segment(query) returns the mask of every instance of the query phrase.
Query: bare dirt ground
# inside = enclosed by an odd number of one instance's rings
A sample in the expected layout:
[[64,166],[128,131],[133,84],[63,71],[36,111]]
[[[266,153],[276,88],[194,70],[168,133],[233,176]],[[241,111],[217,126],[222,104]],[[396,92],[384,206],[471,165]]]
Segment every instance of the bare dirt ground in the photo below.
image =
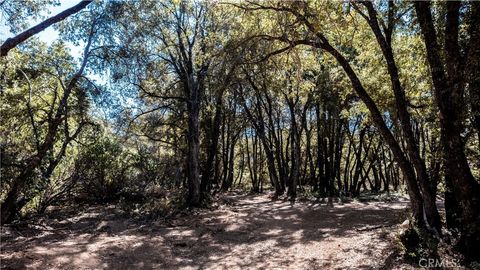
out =
[[118,216],[114,207],[92,207],[64,218],[50,218],[39,221],[39,225],[29,225],[27,229],[2,227],[1,260],[2,269],[379,269],[406,268],[395,260],[397,253],[393,238],[405,216],[405,212],[408,202],[402,199],[391,202],[353,202],[342,204],[336,202],[332,208],[324,203],[298,202],[293,205],[287,201],[280,200],[272,201],[267,195],[242,195],[233,193],[225,195],[224,204],[213,210],[204,210],[177,217],[169,221],[138,221]]

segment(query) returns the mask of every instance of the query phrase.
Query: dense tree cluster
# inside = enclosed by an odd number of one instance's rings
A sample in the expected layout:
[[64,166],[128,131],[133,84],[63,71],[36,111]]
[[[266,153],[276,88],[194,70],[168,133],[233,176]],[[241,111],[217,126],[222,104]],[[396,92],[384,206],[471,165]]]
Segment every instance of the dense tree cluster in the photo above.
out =
[[[16,1],[0,1],[5,22],[17,36],[2,40],[0,112],[1,182],[1,222],[7,223],[31,211],[42,212],[59,201],[74,198],[87,198],[100,202],[136,196],[146,200],[155,189],[180,190],[186,206],[207,206],[213,193],[238,188],[258,193],[272,188],[276,197],[286,196],[293,202],[301,192],[323,198],[355,197],[364,192],[406,192],[411,200],[412,223],[422,236],[438,238],[447,229],[460,234],[459,245],[467,256],[476,257],[480,242],[480,46],[480,2],[471,1],[421,2],[387,1],[242,1],[222,2],[165,0],[161,1],[85,1],[33,27],[18,23],[40,15],[53,1],[32,1],[25,10],[20,10]],[[59,39],[48,46],[34,35],[53,24],[60,34]],[[445,199],[446,221],[442,221],[436,203],[437,195]],[[80,55],[73,55],[69,48],[73,44],[83,48]]]

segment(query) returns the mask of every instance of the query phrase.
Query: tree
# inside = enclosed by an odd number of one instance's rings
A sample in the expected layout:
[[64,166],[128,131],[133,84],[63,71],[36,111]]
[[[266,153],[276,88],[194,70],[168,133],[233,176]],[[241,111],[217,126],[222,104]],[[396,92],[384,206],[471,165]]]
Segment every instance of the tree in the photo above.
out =
[[423,216],[424,203],[416,179],[414,168],[401,148],[399,143],[387,126],[381,112],[375,102],[365,89],[361,81],[345,56],[331,44],[325,34],[318,29],[319,22],[312,23],[312,18],[315,19],[315,9],[305,2],[297,2],[289,4],[280,3],[269,5],[264,5],[260,3],[251,3],[251,6],[243,6],[242,8],[250,11],[263,10],[284,13],[292,15],[295,19],[296,23],[307,30],[308,36],[302,39],[291,39],[287,36],[277,36],[267,35],[259,36],[274,41],[279,41],[287,44],[287,46],[272,52],[268,55],[275,55],[300,45],[305,45],[320,49],[331,55],[343,69],[350,81],[355,92],[367,107],[373,122],[384,140],[388,144],[406,179],[414,217],[414,223],[420,227],[425,227],[425,222]]
[[[431,2],[414,2],[417,17],[424,38],[435,94],[436,103],[440,113],[441,140],[443,149],[446,175],[453,183],[454,198],[459,201],[462,207],[461,223],[462,241],[463,249],[472,257],[478,257],[474,250],[478,248],[480,241],[480,194],[480,186],[473,176],[464,151],[464,140],[461,135],[464,129],[463,124],[463,110],[466,104],[464,98],[466,83],[466,59],[469,55],[462,54],[459,42],[460,12],[462,2],[448,2],[444,4],[446,9],[445,26],[442,36],[444,36],[444,47],[442,51],[438,38],[438,30],[434,27]],[[475,47],[478,42],[477,38],[478,27],[474,27],[473,32],[464,51],[475,53]],[[480,8],[478,3],[472,3],[470,17],[475,18],[480,16]]]
[[368,15],[363,12],[355,2],[351,2],[353,6],[368,23],[372,30],[385,58],[391,82],[396,104],[396,111],[399,120],[402,133],[406,140],[407,156],[411,159],[416,172],[417,180],[421,189],[427,220],[427,226],[435,229],[437,234],[441,232],[441,220],[436,205],[436,195],[433,191],[429,178],[424,160],[420,157],[419,148],[419,144],[414,135],[411,122],[412,122],[407,106],[408,102],[403,88],[401,85],[399,71],[394,56],[392,45],[392,35],[399,19],[394,1],[387,1],[387,21],[382,21],[383,29],[383,33],[379,23],[378,13],[371,1],[363,1],[362,4],[366,7]]
[[[65,153],[66,148],[70,142],[78,136],[86,122],[78,122],[76,128],[72,133],[69,126],[69,116],[74,105],[72,103],[72,95],[79,91],[84,91],[79,88],[79,82],[84,78],[83,75],[88,62],[92,43],[94,36],[94,25],[92,25],[91,30],[87,38],[82,61],[80,66],[75,72],[69,59],[61,49],[54,51],[56,57],[63,58],[62,60],[45,57],[43,60],[57,61],[57,65],[49,67],[44,65],[44,70],[36,71],[32,70],[32,76],[39,77],[38,72],[43,72],[42,76],[46,76],[46,83],[50,83],[53,90],[53,102],[46,108],[47,114],[46,119],[38,120],[31,103],[31,97],[34,87],[42,88],[42,84],[34,85],[29,75],[20,68],[16,68],[22,74],[27,86],[29,95],[26,106],[29,117],[35,145],[32,152],[28,154],[21,162],[19,173],[11,180],[9,190],[4,200],[1,205],[1,223],[4,224],[12,221],[21,209],[32,197],[26,196],[20,198],[21,192],[28,192],[24,189],[32,184],[36,176],[36,172],[45,162],[49,162],[46,169],[43,173],[43,177],[48,178],[63,157]],[[60,150],[55,154],[55,146],[58,142],[58,137],[60,132],[64,132],[64,140],[61,145]],[[78,106],[84,106],[80,100]],[[56,74],[52,77],[49,77],[51,74]],[[42,66],[47,63],[41,63]]]
[[[107,54],[123,54],[124,61],[117,60],[113,57],[112,62],[116,62],[113,67],[114,72],[122,71],[123,80],[137,89],[147,97],[162,101],[176,101],[186,107],[186,132],[187,154],[185,158],[186,173],[188,181],[188,200],[190,206],[200,206],[201,202],[200,153],[200,141],[201,137],[200,116],[204,94],[206,90],[206,79],[213,60],[209,57],[210,53],[209,48],[213,48],[215,40],[213,29],[214,25],[207,17],[208,7],[207,3],[179,1],[152,1],[139,3],[121,3],[112,8],[116,11],[115,25],[120,26],[113,30],[115,34],[121,42],[113,39],[107,46]],[[126,22],[134,22],[140,26],[132,33],[131,28],[125,27]],[[142,114],[163,110],[169,110],[164,106],[157,107]],[[168,82],[166,87],[160,87],[159,78]],[[134,66],[138,72],[126,74],[128,69]],[[209,160],[214,156],[211,152]],[[220,95],[218,101],[222,101]]]

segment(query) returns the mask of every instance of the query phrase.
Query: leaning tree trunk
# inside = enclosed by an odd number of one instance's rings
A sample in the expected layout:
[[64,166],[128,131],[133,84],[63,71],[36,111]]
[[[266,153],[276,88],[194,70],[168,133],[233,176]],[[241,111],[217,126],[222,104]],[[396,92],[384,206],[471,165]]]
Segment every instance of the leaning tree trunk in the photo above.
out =
[[49,152],[53,149],[60,124],[63,118],[67,117],[66,110],[69,98],[78,81],[82,75],[87,63],[88,55],[93,38],[93,31],[91,32],[84,50],[84,57],[81,65],[78,71],[73,75],[68,84],[59,103],[54,115],[48,122],[48,129],[44,139],[36,154],[29,159],[22,173],[14,179],[12,187],[1,206],[0,224],[3,224],[11,221],[17,214],[25,204],[18,204],[18,198],[20,194],[32,178],[35,172]]
[[[411,118],[407,108],[407,99],[404,90],[401,85],[399,72],[395,60],[391,43],[391,35],[394,27],[393,16],[389,15],[389,28],[385,29],[385,36],[381,30],[377,18],[377,13],[372,2],[363,2],[367,8],[369,16],[368,22],[373,32],[385,58],[387,65],[388,73],[389,73],[395,98],[396,108],[401,130],[406,140],[406,147],[407,153],[413,164],[422,194],[425,209],[426,219],[429,226],[434,229],[437,233],[441,233],[441,221],[436,204],[435,199],[436,195],[431,187],[430,180],[427,172],[425,163],[422,159],[420,155],[418,142],[415,138],[411,122]],[[393,8],[393,3],[389,3],[389,7]]]
[[[367,107],[371,115],[372,120],[385,142],[387,143],[400,167],[407,182],[414,220],[415,225],[421,227],[425,227],[425,221],[423,217],[423,203],[420,191],[416,179],[415,172],[410,162],[404,154],[398,143],[386,124],[377,106],[363,86],[360,80],[344,56],[334,48],[322,34],[317,32],[317,36],[321,42],[315,45],[326,51],[333,56],[342,67],[350,80],[354,90]],[[313,26],[309,24],[308,26],[311,30],[315,30]]]

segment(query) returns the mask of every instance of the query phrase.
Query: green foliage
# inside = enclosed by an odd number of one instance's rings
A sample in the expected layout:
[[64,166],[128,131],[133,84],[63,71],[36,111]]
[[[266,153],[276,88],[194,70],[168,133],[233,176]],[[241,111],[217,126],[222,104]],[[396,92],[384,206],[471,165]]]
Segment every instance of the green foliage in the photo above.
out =
[[59,5],[59,0],[29,0],[15,1],[5,0],[0,2],[0,13],[3,21],[5,18],[6,24],[10,28],[12,32],[19,32],[24,30],[28,27],[32,26],[27,24],[29,20],[34,20],[42,17],[46,14],[45,10],[49,7]]
[[[36,158],[40,159],[16,198],[27,201],[26,212],[36,208],[40,212],[60,198],[83,198],[95,203],[116,202],[127,212],[142,216],[165,216],[186,206],[188,137],[188,114],[192,89],[198,90],[200,107],[200,172],[211,170],[215,181],[204,195],[203,206],[208,207],[213,200],[211,193],[220,188],[231,170],[236,187],[246,190],[261,182],[266,191],[272,188],[271,177],[283,170],[283,182],[292,181],[294,164],[299,166],[299,185],[305,196],[327,196],[314,183],[336,167],[341,173],[329,175],[331,193],[344,196],[342,189],[372,190],[378,177],[398,189],[404,177],[395,158],[370,118],[371,111],[359,99],[343,67],[330,55],[314,44],[324,37],[347,61],[384,119],[389,131],[406,154],[405,135],[400,129],[392,83],[382,51],[367,21],[348,2],[318,1],[253,1],[225,3],[203,1],[149,0],[145,1],[96,1],[87,9],[55,26],[61,37],[49,46],[33,38],[0,60],[0,134],[1,168],[0,200],[4,200],[17,179]],[[424,42],[408,3],[395,2],[399,17],[392,35],[392,48],[420,153],[429,174],[439,179],[440,193],[444,191],[439,121]],[[29,19],[38,18],[45,8],[59,1],[19,1],[0,1],[8,25],[15,32],[25,29]],[[435,240],[413,230],[402,236],[409,255],[417,258],[426,250],[435,250]],[[465,114],[466,127],[464,131],[468,157],[472,167],[480,168],[478,142],[474,137],[475,127]],[[85,70],[69,93],[68,85],[77,74],[80,64],[69,49],[69,42],[81,47],[90,42],[92,47],[82,56],[89,56]],[[213,139],[216,112],[219,116],[219,136],[212,168],[204,168]],[[382,24],[387,16],[386,4],[379,0],[375,4]],[[274,157],[274,169],[268,167],[267,152]],[[106,84],[100,88],[90,76],[96,76]],[[466,39],[466,27],[461,27],[461,43]],[[439,7],[435,16],[440,20],[445,12]],[[347,183],[356,174],[360,183]],[[377,198],[380,190],[367,194]],[[294,45],[294,41],[310,41],[300,45]],[[101,109],[111,112],[99,117]],[[66,106],[63,110],[61,98],[65,97]],[[300,22],[306,18],[312,25]],[[365,131],[365,141],[359,137]],[[475,89],[468,89],[471,96]]]
[[[34,39],[25,44],[25,49],[21,51],[14,50],[8,56],[1,59],[1,64],[3,68],[3,77],[7,83],[2,86],[2,93],[0,97],[0,135],[1,133],[0,144],[2,151],[2,164],[1,168],[2,178],[2,197],[13,183],[14,179],[26,170],[27,163],[38,154],[40,150],[44,151],[44,157],[31,176],[27,179],[26,188],[23,192],[25,200],[34,204],[39,200],[34,198],[45,192],[52,185],[51,180],[59,175],[55,168],[61,161],[73,140],[87,123],[87,114],[90,103],[87,90],[82,85],[72,88],[72,93],[67,95],[65,88],[75,68],[75,63],[63,41],[54,42],[50,47]],[[60,132],[54,136],[54,142],[48,146],[45,142],[49,140],[49,132],[53,125],[53,119],[57,114],[61,118],[59,123],[62,127]],[[59,113],[59,107],[64,96],[67,109]]]
[[128,153],[125,152],[118,140],[118,139],[104,135],[101,135],[82,147],[76,160],[75,173],[73,177],[77,179],[80,192],[90,199],[96,201],[103,202],[118,198],[120,192],[126,184],[127,178],[126,172],[130,166]]

